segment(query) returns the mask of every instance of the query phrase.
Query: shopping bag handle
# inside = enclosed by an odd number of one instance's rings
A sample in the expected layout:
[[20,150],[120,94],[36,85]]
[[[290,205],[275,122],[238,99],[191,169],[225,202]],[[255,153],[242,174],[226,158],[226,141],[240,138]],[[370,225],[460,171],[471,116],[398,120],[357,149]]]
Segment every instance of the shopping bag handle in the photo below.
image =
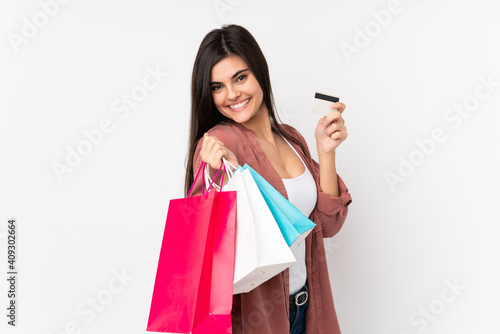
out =
[[[206,163],[202,161],[202,162],[198,170],[190,189],[186,198],[186,204],[188,199],[189,198],[201,170],[203,169],[203,173],[202,192],[206,199],[208,196],[208,192],[209,190],[212,186],[213,181],[207,189],[206,193],[205,190],[205,177],[204,179],[205,173],[205,169]],[[221,165],[214,178],[214,181],[222,168],[224,167],[224,169],[222,179],[223,179],[225,171],[225,166],[222,162]]]
[[[221,187],[223,187],[224,183],[224,175],[226,170],[230,179],[231,178],[232,178],[234,173],[233,172],[230,167],[231,167],[236,170],[236,167],[234,166],[228,161],[223,157],[222,158],[222,164],[220,165],[224,164],[224,170],[221,183],[221,186],[220,186],[213,182],[213,181],[210,177],[210,175],[208,170],[208,166],[209,165],[205,166],[205,175],[204,173],[205,179],[205,183],[209,183],[214,186],[217,190],[221,191]],[[216,179],[217,175],[214,177],[214,181]]]

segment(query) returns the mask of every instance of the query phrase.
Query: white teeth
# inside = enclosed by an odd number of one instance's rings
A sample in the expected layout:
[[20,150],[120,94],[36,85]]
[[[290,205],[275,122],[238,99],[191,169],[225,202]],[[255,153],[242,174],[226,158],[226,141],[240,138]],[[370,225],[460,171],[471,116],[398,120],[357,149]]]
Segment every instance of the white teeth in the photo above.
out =
[[228,106],[232,109],[239,109],[246,105],[249,101],[249,99],[246,99],[246,100],[238,104],[234,105],[230,105]]

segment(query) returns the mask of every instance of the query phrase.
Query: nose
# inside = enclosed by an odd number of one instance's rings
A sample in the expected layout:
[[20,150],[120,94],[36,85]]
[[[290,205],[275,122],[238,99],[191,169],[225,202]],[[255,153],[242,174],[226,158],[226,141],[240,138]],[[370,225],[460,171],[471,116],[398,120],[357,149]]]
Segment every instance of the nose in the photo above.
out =
[[234,87],[230,85],[228,86],[227,87],[227,92],[228,90],[227,98],[232,101],[237,101],[240,95],[239,91]]

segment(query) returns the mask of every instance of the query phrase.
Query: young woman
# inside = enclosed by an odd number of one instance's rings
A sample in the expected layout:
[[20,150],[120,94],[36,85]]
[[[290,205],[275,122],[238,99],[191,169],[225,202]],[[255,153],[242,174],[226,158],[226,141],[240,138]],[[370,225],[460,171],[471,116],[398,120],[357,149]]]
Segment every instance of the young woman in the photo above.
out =
[[[203,160],[209,165],[212,176],[219,167],[223,156],[234,166],[248,164],[317,225],[294,253],[298,262],[248,293],[234,295],[232,315],[233,333],[279,334],[298,333],[321,334],[338,334],[340,330],[335,311],[328,273],[323,238],[335,235],[343,225],[352,199],[342,179],[337,175],[335,163],[335,149],[348,137],[342,116],[345,106],[342,102],[331,104],[332,111],[329,115],[320,119],[315,129],[316,147],[319,158],[319,164],[312,159],[305,140],[299,132],[292,127],[279,122],[275,109],[267,63],[259,46],[251,34],[243,27],[236,25],[227,25],[208,33],[200,45],[193,68],[191,94],[192,104],[189,148],[185,183],[186,195]],[[193,189],[193,195],[201,194],[202,181],[199,177]]]

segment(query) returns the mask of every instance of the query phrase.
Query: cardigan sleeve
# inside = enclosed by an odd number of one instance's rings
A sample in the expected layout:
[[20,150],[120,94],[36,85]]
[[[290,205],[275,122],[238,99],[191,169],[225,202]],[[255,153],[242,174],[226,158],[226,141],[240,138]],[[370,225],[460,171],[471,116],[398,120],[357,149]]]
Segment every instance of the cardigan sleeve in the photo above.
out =
[[345,221],[347,216],[349,204],[352,202],[352,198],[342,178],[337,173],[337,177],[339,188],[339,197],[329,194],[323,192],[319,182],[319,165],[316,161],[312,159],[307,143],[302,135],[297,130],[290,126],[286,126],[286,127],[290,134],[295,137],[303,144],[309,155],[309,164],[313,167],[311,171],[316,181],[317,187],[317,204],[310,217],[314,222],[317,225],[315,229],[323,230],[322,231],[324,239],[331,237],[338,233]]
[[[337,178],[339,186],[339,190],[340,196],[336,196],[329,194],[323,192],[319,184],[317,185],[318,191],[317,205],[313,213],[314,217],[314,222],[318,225],[322,227],[323,237],[328,238],[333,236],[339,232],[345,221],[347,216],[349,204],[352,202],[352,198],[345,184],[339,175],[337,173]],[[319,176],[319,164],[313,160],[314,167],[317,171]]]

